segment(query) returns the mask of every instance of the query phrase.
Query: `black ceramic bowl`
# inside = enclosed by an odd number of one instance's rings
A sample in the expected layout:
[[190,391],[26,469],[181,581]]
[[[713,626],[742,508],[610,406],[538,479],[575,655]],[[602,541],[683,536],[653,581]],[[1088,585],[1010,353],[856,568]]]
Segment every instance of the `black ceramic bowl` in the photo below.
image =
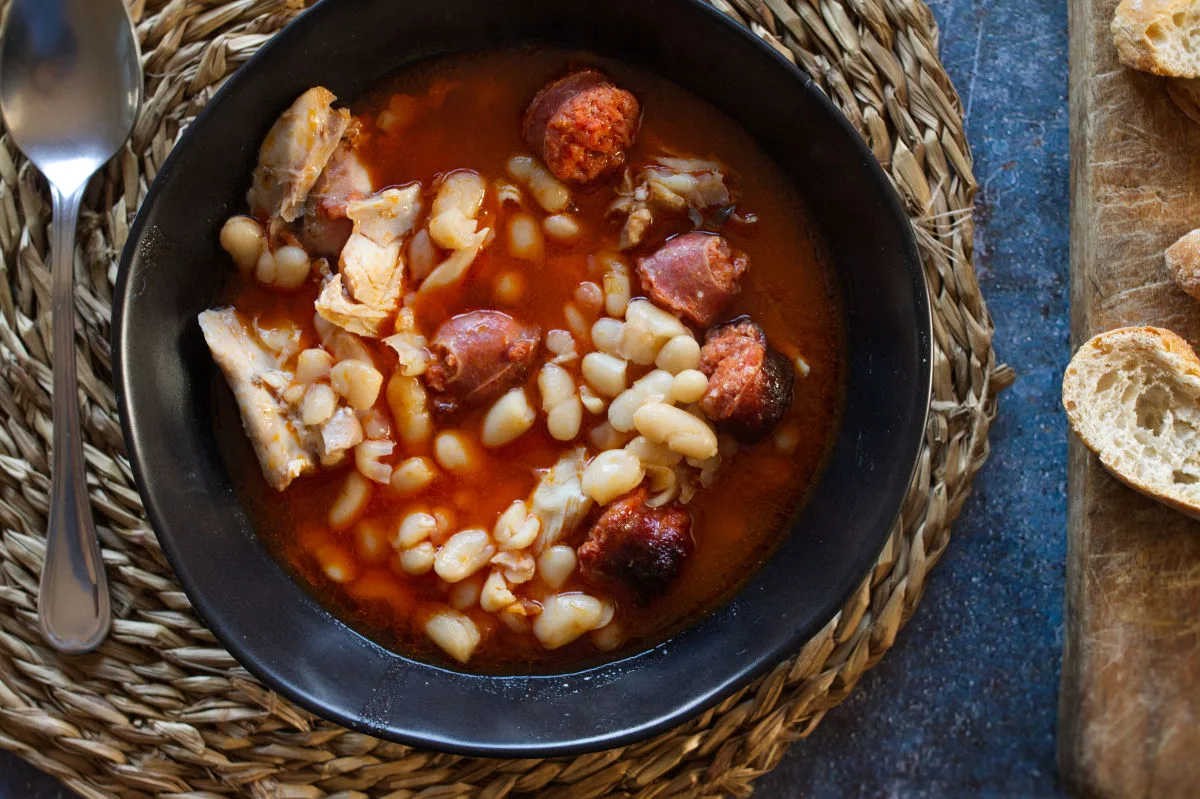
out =
[[[269,686],[323,717],[374,735],[442,750],[492,756],[557,756],[625,744],[678,724],[743,685],[796,649],[833,616],[871,567],[898,513],[920,444],[929,400],[931,329],[927,290],[907,219],[884,174],[858,136],[803,72],[709,7],[686,0],[610,0],[596,2],[463,0],[328,0],[303,15],[234,76],[188,129],[154,182],[123,254],[114,306],[115,377],[130,458],[153,526],[197,612],[236,658]],[[842,428],[826,470],[783,543],[762,569],[727,603],[657,647],[597,668],[553,675],[503,677],[472,675],[423,664],[382,648],[335,619],[275,561],[255,534],[220,454],[224,438],[244,436],[237,425],[216,426],[213,408],[220,386],[195,317],[216,301],[224,277],[216,235],[224,218],[240,211],[259,143],[276,116],[303,90],[321,83],[345,101],[361,95],[387,73],[429,57],[535,42],[584,49],[642,65],[688,88],[739,120],[795,181],[828,247],[843,295],[848,345],[848,382]]]

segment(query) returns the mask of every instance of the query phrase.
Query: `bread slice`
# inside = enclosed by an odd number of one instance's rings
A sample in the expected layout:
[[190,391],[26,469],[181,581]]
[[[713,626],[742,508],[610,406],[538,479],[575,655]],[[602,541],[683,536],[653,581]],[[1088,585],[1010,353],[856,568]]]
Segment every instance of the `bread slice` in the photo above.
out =
[[1071,427],[1111,473],[1132,488],[1200,520],[1200,360],[1189,344],[1171,331],[1152,327],[1125,327],[1097,335],[1082,346],[1069,363],[1063,379],[1062,398]]
[[1121,62],[1130,67],[1159,75],[1183,78],[1200,78],[1200,0],[1120,0],[1110,28]]
[[1183,236],[1165,251],[1165,259],[1168,270],[1175,283],[1184,291],[1200,301],[1200,229],[1196,229]]

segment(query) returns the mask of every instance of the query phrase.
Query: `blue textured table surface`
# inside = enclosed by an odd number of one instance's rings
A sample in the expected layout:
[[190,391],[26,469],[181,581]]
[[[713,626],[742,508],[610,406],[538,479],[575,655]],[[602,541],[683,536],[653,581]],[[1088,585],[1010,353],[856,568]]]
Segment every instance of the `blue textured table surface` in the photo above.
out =
[[[935,0],[931,4],[942,30],[941,56],[963,100],[979,185],[977,247],[980,283],[996,324],[998,356],[1016,368],[1019,381],[1002,396],[1000,416],[991,434],[993,451],[954,530],[949,548],[931,576],[920,608],[886,657],[806,740],[795,743],[779,768],[759,781],[756,797],[870,797],[1061,796],[1054,763],[1054,735],[1061,650],[1066,511],[1066,435],[1057,384],[1068,357],[1068,160],[1066,4],[1056,0],[1011,0],[996,6],[985,0]],[[0,799],[56,799],[74,795],[14,757],[0,753]]]

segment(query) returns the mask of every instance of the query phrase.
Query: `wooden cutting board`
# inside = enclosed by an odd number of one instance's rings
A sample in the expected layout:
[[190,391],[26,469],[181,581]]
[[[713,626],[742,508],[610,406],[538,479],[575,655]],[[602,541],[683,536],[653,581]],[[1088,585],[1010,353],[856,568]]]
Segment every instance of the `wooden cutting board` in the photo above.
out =
[[[1200,524],[1145,498],[1113,480],[1073,435],[1069,455],[1069,515],[1066,622],[1058,749],[1062,774],[1085,795],[1108,797],[1200,797]],[[1167,96],[1165,80],[1120,67],[1108,30],[1117,0],[1070,0],[1071,207],[1071,293],[1073,349],[1097,332],[1124,325],[1148,324],[1171,329],[1200,346],[1200,303],[1179,291],[1170,280],[1161,253],[1181,235],[1200,226],[1200,126],[1187,119]]]

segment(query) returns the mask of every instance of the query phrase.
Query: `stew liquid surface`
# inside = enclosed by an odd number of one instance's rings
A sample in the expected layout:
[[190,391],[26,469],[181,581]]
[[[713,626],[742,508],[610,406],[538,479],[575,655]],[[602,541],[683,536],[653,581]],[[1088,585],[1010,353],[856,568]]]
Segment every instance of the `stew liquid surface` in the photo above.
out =
[[[733,247],[748,254],[751,265],[722,321],[747,313],[765,332],[772,347],[808,363],[809,373],[796,379],[792,408],[774,433],[724,459],[712,485],[699,491],[689,504],[695,549],[667,594],[643,607],[619,600],[616,613],[624,635],[617,652],[645,648],[715,605],[747,579],[778,542],[821,469],[837,429],[843,390],[843,325],[833,279],[803,205],[784,175],[735,122],[682,88],[638,69],[583,54],[532,49],[441,60],[400,73],[349,106],[362,125],[358,149],[377,189],[420,181],[427,198],[444,173],[470,168],[491,181],[504,177],[507,159],[530,150],[521,137],[521,114],[540,86],[578,66],[595,66],[637,97],[642,109],[641,128],[629,161],[635,170],[655,155],[677,154],[720,161],[737,196],[737,214],[757,218],[751,225],[731,220],[719,230]],[[253,460],[230,464],[259,535],[321,602],[352,626],[392,649],[440,664],[452,663],[420,633],[420,610],[432,602],[444,603],[451,588],[433,573],[413,577],[396,568],[394,552],[364,547],[355,528],[335,533],[325,521],[345,478],[345,468],[301,478],[284,492],[272,491],[257,473]],[[498,309],[546,331],[564,328],[564,311],[582,281],[599,282],[596,254],[616,251],[622,220],[605,217],[619,174],[594,186],[572,187],[572,214],[584,231],[568,245],[547,238],[541,262],[513,257],[503,242],[505,209],[489,189],[479,216],[479,227],[493,227],[498,237],[478,255],[462,285],[418,297],[413,307],[420,332],[428,337],[450,316],[476,309]],[[565,451],[587,443],[587,433],[606,417],[585,412],[578,440],[565,443],[550,438],[538,400],[536,367],[526,384],[539,416],[531,431],[499,449],[480,449],[481,464],[469,478],[445,474],[415,496],[399,496],[384,486],[375,491],[364,519],[390,539],[401,520],[415,507],[449,512],[457,530],[476,525],[491,530],[502,510],[534,490],[538,470],[552,466]],[[468,668],[486,671],[529,671],[608,659],[586,635],[562,648],[548,651],[476,607],[466,611],[485,633]],[[319,341],[312,324],[315,283],[290,294],[274,292],[234,276],[226,298],[244,314],[289,321],[304,328],[306,347]],[[668,237],[694,227],[683,215],[656,221],[647,240],[626,259],[651,252]],[[319,553],[332,547],[352,558],[354,579],[334,583],[323,568]],[[486,406],[455,417],[453,428],[478,437]],[[401,445],[390,462],[432,453],[432,445]],[[519,297],[498,300],[496,282],[505,275],[520,286]],[[395,355],[377,341],[368,341],[377,362],[394,369]],[[564,541],[578,547],[599,510]],[[405,120],[386,131],[375,123],[385,111]],[[575,571],[563,589],[594,592]],[[579,382],[578,362],[566,365]],[[636,368],[629,382],[653,368]],[[634,275],[633,295],[642,295]]]

